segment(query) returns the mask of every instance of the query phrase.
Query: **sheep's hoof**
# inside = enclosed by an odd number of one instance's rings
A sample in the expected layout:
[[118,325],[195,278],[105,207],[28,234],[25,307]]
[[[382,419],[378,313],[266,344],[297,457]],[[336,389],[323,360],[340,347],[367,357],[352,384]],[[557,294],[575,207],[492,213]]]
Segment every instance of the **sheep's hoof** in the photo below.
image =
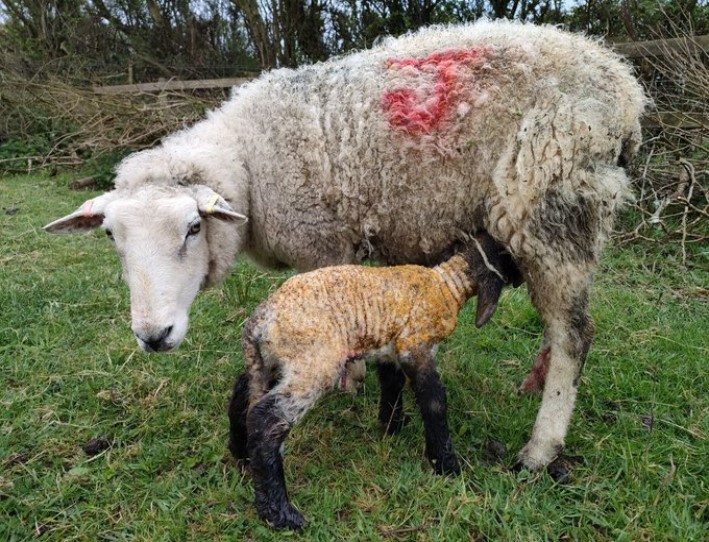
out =
[[251,471],[250,464],[250,460],[247,458],[243,459],[236,459],[234,460],[236,464],[237,468],[242,475],[249,475]]
[[571,477],[569,467],[567,461],[562,457],[558,457],[547,466],[547,472],[556,483],[561,484],[566,484],[571,481]]
[[436,474],[454,477],[459,475],[461,471],[459,463],[455,454],[447,455],[440,459],[430,460]]
[[245,441],[241,442],[230,439],[228,443],[227,447],[235,461],[238,463],[248,463],[249,459],[247,444]]
[[523,459],[519,458],[510,468],[510,472],[518,473],[523,471],[534,472],[539,472],[544,466],[531,466],[525,463]]
[[[546,471],[555,482],[559,484],[565,484],[571,482],[571,477],[569,468],[569,464],[562,456],[558,455],[553,461],[546,465]],[[536,463],[531,466],[524,461],[520,453],[520,459],[510,468],[514,472],[518,472],[525,470],[536,472],[542,470],[545,466]]]
[[519,453],[518,458],[518,463],[521,463],[521,467],[532,472],[537,472],[542,470],[547,467],[550,463],[560,456],[563,450],[563,444],[559,443],[555,444],[547,441],[540,442],[534,438],[527,443]]
[[270,510],[267,512],[261,513],[261,517],[267,522],[270,527],[280,530],[285,529],[289,529],[299,531],[305,526],[305,520],[301,513],[297,511],[294,507],[289,504],[287,504],[278,510]]

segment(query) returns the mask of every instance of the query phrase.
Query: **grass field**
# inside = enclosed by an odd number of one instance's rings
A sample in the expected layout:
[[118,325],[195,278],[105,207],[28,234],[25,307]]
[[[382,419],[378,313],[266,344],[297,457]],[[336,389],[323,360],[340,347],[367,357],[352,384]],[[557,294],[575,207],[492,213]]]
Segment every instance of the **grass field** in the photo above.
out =
[[[464,467],[462,476],[453,480],[434,476],[424,457],[422,428],[410,394],[406,398],[411,421],[397,438],[382,438],[376,421],[378,386],[372,370],[359,396],[333,395],[322,402],[293,431],[287,443],[286,471],[291,497],[309,522],[303,534],[272,532],[256,518],[250,480],[241,476],[226,453],[227,423],[225,408],[234,376],[241,369],[240,328],[248,313],[287,275],[262,272],[242,262],[223,286],[203,293],[193,307],[189,337],[176,353],[150,356],[139,352],[130,332],[128,297],[112,247],[101,233],[66,237],[45,235],[40,226],[74,209],[89,195],[65,190],[66,179],[16,178],[0,180],[0,540],[243,541],[295,540],[496,541],[556,540],[707,541],[709,512],[709,252],[695,246],[694,267],[682,270],[674,247],[611,247],[597,279],[592,306],[598,332],[588,360],[565,451],[573,477],[568,485],[555,484],[547,474],[512,473],[507,470],[530,433],[538,405],[537,397],[519,397],[515,390],[528,371],[539,343],[541,326],[523,288],[506,291],[491,323],[480,331],[473,327],[473,305],[467,308],[453,337],[440,348],[439,367],[448,390],[451,430]],[[93,456],[83,449],[93,439],[105,439],[111,446]],[[508,451],[500,461],[489,443],[501,443]]]

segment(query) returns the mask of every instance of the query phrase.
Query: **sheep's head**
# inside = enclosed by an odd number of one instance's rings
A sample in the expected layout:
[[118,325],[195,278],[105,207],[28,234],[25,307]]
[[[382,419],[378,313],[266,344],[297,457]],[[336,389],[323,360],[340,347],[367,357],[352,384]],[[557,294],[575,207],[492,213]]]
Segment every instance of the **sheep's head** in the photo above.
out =
[[76,211],[45,226],[45,230],[52,233],[74,233],[102,227],[115,244],[123,269],[123,276],[129,287],[131,304],[132,330],[141,348],[147,352],[165,351],[178,347],[187,333],[189,308],[208,274],[210,261],[209,230],[213,220],[227,221],[242,225],[247,217],[233,211],[223,198],[205,186],[167,188],[147,187],[128,193],[116,190],[87,201]]

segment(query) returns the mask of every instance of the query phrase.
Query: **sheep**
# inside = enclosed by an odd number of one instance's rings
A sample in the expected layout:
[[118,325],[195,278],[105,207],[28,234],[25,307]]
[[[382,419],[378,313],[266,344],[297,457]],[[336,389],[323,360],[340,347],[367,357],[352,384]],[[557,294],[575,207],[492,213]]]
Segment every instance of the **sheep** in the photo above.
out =
[[167,138],[159,147],[128,156],[117,168],[114,190],[91,200],[72,213],[46,226],[49,232],[83,231],[102,226],[112,233],[130,289],[133,330],[142,349],[158,352],[179,346],[187,330],[187,312],[201,284],[215,284],[225,276],[238,253],[244,252],[267,267],[291,267],[301,271],[368,260],[390,265],[432,263],[456,241],[483,229],[510,253],[526,282],[530,296],[545,326],[539,358],[546,356],[542,401],[530,439],[518,454],[520,465],[531,470],[542,469],[561,453],[574,406],[579,379],[595,331],[588,308],[591,282],[618,207],[627,196],[629,181],[623,169],[640,146],[640,118],[647,100],[628,66],[616,55],[595,41],[551,27],[503,21],[483,21],[472,24],[432,27],[395,39],[386,39],[371,49],[296,70],[275,70],[236,90],[231,99],[201,122]]
[[230,430],[229,448],[237,461],[243,464],[248,460],[252,474],[257,510],[261,518],[276,528],[301,529],[304,518],[289,502],[284,477],[282,451],[284,442],[292,427],[323,394],[338,388],[352,391],[364,377],[363,359],[374,355],[383,388],[378,419],[386,434],[394,434],[400,429],[404,419],[400,399],[404,381],[396,377],[397,369],[402,370],[408,378],[423,418],[427,456],[437,474],[458,475],[460,469],[448,428],[446,394],[435,366],[435,353],[440,342],[450,335],[456,326],[459,312],[470,297],[478,293],[477,327],[484,325],[493,314],[503,285],[515,281],[516,268],[489,236],[479,233],[468,248],[433,268],[410,265],[378,268],[352,265],[328,267],[295,276],[286,282],[255,310],[244,326],[242,344],[245,360],[245,371],[236,381],[229,408]]

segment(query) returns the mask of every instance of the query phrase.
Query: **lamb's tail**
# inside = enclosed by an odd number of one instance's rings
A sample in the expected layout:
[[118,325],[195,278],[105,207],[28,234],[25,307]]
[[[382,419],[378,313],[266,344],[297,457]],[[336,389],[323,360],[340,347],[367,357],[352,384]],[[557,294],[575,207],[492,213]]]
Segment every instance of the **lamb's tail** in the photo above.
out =
[[264,360],[261,350],[261,342],[262,326],[266,316],[266,307],[262,304],[255,311],[244,327],[242,337],[242,350],[244,357],[245,366],[250,378],[250,405],[254,404],[274,386],[280,379],[280,372],[274,373],[274,368]]
[[243,467],[249,460],[247,420],[248,413],[252,405],[267,391],[263,382],[268,379],[264,377],[264,362],[260,351],[258,325],[261,320],[253,316],[244,327],[242,338],[242,347],[244,355],[245,369],[235,382],[228,410],[228,415],[230,423],[230,434],[228,447],[236,461]]

